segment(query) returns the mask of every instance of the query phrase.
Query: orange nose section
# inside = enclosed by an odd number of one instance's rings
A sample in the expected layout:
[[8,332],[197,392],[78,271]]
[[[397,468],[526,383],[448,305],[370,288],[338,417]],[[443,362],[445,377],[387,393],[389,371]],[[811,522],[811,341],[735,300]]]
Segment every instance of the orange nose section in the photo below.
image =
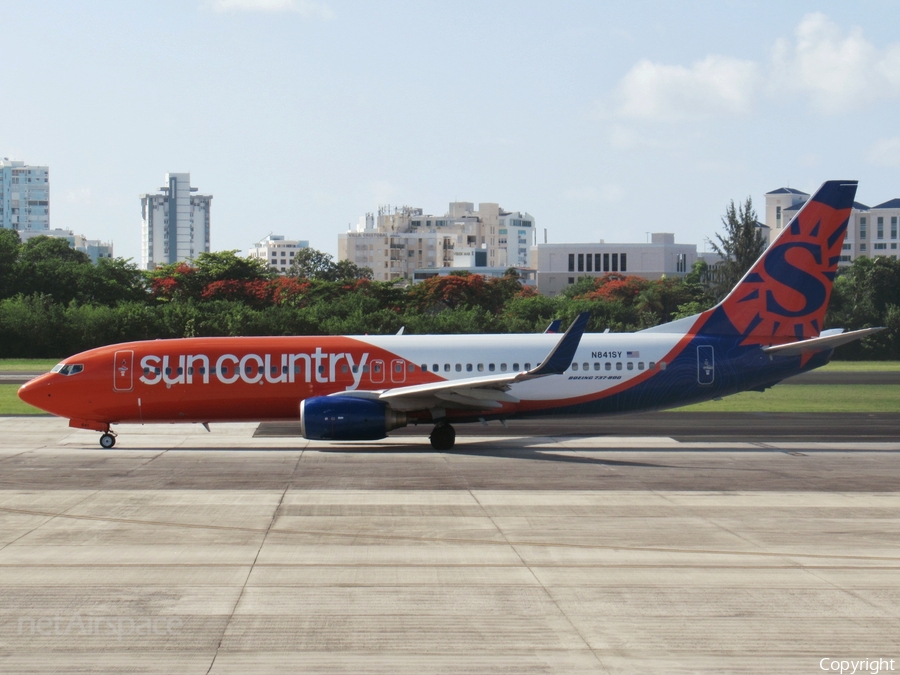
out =
[[50,407],[52,404],[53,400],[48,381],[49,373],[38,377],[28,382],[20,387],[17,393],[19,398],[26,403],[45,411],[51,412]]

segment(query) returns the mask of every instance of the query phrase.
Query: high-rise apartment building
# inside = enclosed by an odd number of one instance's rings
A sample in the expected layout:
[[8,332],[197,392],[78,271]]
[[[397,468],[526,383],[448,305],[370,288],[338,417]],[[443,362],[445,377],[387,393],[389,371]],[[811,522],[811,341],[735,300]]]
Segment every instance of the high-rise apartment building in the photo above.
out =
[[190,173],[166,173],[164,186],[159,188],[160,194],[140,194],[142,209],[142,268],[151,270],[158,265],[192,260],[201,253],[210,251],[210,210],[212,195],[193,194],[199,189],[190,187]]
[[45,166],[30,166],[21,161],[2,158],[0,162],[0,228],[6,228],[20,231],[49,230],[49,168]]
[[527,213],[505,211],[495,203],[480,203],[477,210],[473,202],[451,202],[447,213],[439,216],[426,215],[420,207],[380,208],[376,219],[372,213],[361,218],[356,229],[339,235],[338,257],[372,269],[376,280],[413,279],[415,269],[449,267],[467,268],[474,267],[506,268],[511,267],[531,267],[531,247],[534,241],[535,219]]

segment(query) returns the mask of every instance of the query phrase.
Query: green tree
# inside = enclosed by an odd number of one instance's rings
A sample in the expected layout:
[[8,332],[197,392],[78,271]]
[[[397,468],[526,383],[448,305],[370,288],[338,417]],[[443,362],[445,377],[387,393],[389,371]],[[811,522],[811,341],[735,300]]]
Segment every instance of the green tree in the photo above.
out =
[[15,293],[17,265],[21,243],[19,235],[17,231],[5,228],[0,228],[0,299],[9,297]]
[[373,273],[370,268],[358,266],[350,260],[342,260],[335,263],[331,255],[313,248],[306,248],[298,251],[292,261],[288,274],[296,277],[322,281],[333,281],[367,279],[373,279]]
[[736,208],[733,199],[730,203],[722,220],[724,234],[716,234],[717,242],[710,242],[714,251],[722,257],[722,262],[718,264],[718,278],[714,293],[718,300],[723,298],[738,282],[765,250],[767,242],[758,223],[757,216],[752,204],[752,199],[748,196],[745,202]]

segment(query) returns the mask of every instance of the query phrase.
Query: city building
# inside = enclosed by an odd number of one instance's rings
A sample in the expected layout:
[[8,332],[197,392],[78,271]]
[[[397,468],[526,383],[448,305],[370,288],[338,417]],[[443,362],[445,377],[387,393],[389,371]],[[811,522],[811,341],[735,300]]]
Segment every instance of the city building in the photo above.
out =
[[288,240],[282,235],[270,234],[262,240],[256,243],[249,251],[249,257],[261,260],[267,263],[275,270],[283,274],[288,271],[298,251],[309,247],[309,242],[305,240]]
[[142,269],[152,269],[159,265],[192,260],[201,253],[210,251],[210,211],[212,195],[192,194],[199,189],[190,186],[190,173],[166,173],[164,186],[159,188],[160,194],[140,194],[142,210]]
[[447,214],[438,216],[424,214],[423,209],[405,206],[397,208],[381,207],[376,218],[372,213],[361,217],[355,229],[339,235],[338,259],[351,261],[361,267],[372,268],[375,280],[414,279],[416,270],[443,268],[469,269],[487,267],[491,268],[532,267],[531,246],[534,240],[535,220],[527,213],[502,210],[497,203],[480,203],[477,210],[471,202],[451,202]]
[[[855,201],[851,212],[838,266],[846,266],[859,256],[875,257],[880,256],[891,256],[897,259],[900,240],[898,229],[898,220],[900,220],[900,200],[896,198],[871,207]],[[766,222],[770,228],[770,243],[790,221],[810,196],[806,193],[792,188],[780,188],[766,194]]]
[[0,228],[14,229],[20,231],[49,231],[49,168],[45,166],[30,166],[21,161],[2,158],[0,162]]
[[113,244],[94,239],[88,239],[83,235],[76,235],[72,230],[58,229],[46,230],[27,230],[19,232],[20,239],[23,243],[38,236],[46,236],[65,240],[69,246],[88,255],[95,264],[102,258],[113,259]]
[[595,277],[610,273],[640,276],[649,279],[657,279],[666,276],[682,276],[691,270],[698,256],[695,244],[676,244],[672,233],[652,233],[650,243],[607,243],[602,240],[598,243],[538,244],[534,249],[534,256],[537,261],[536,287],[542,295],[553,296],[563,291],[566,287],[585,277]]

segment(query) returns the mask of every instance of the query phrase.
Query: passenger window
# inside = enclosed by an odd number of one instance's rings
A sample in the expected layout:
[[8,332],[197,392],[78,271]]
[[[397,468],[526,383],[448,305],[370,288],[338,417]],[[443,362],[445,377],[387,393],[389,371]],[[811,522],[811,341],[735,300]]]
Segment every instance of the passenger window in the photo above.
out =
[[455,368],[457,372],[461,372],[462,370],[462,365],[458,363],[457,363]]
[[524,370],[531,370],[531,364],[526,362],[524,365]]
[[466,371],[468,372],[472,372],[473,368],[472,364],[466,364]]
[[599,371],[601,367],[599,362],[594,362],[593,366],[595,371]]
[[206,374],[206,368],[204,367],[200,367],[199,370],[199,374],[204,375]]
[[358,373],[359,371],[359,366],[357,365],[353,365],[351,368],[351,372],[354,373]]
[[450,364],[446,363],[444,365],[444,371],[446,372],[450,372],[451,368]]
[[410,363],[408,366],[408,372],[413,373],[415,372],[415,368],[416,368],[415,364]]
[[495,370],[495,364],[491,363],[490,363],[488,367],[488,369],[490,372],[494,372]]
[[179,367],[177,369],[177,375],[182,375],[183,373],[183,368]]
[[363,365],[362,368],[362,372],[364,373],[368,373],[370,370],[370,366],[368,365]]
[[433,372],[438,372],[439,370],[439,364],[433,364],[432,368]]
[[666,370],[667,366],[667,364],[665,361],[661,361],[660,363],[659,361],[659,366],[660,370]]
[[571,365],[571,369],[576,372],[579,368],[578,364],[573,362]]
[[627,369],[629,370],[633,370],[634,368],[634,363],[630,361],[628,362],[627,363]]
[[515,371],[519,371],[519,364],[517,363],[513,363],[513,370]]
[[606,362],[605,365],[605,369],[606,371],[610,371],[612,367],[610,362]]
[[643,362],[638,362],[638,370],[644,370],[644,366],[645,367]]
[[585,370],[585,371],[589,370],[589,363],[585,362],[584,364],[583,362],[583,370]]
[[649,362],[648,367],[649,370],[653,370],[655,367],[655,362]]
[[[284,367],[283,365],[281,370],[283,374],[287,374],[288,372],[288,367],[285,365]],[[357,372],[356,371],[357,366],[352,367],[354,368],[353,372]]]
[[501,362],[500,367],[501,372],[506,372],[507,370],[507,365],[506,363],[502,363]]
[[171,367],[167,367],[165,370],[165,374],[167,375],[171,375],[172,371]]
[[381,371],[382,365],[380,364],[375,364],[373,367],[373,372],[378,373],[382,372]]
[[341,368],[341,372],[343,373],[347,373],[348,371],[348,367],[346,364],[342,364]]
[[623,368],[622,362],[616,362],[616,370],[621,371]]
[[188,369],[188,373],[189,375],[193,375],[194,373],[194,369],[193,367],[189,367]]

